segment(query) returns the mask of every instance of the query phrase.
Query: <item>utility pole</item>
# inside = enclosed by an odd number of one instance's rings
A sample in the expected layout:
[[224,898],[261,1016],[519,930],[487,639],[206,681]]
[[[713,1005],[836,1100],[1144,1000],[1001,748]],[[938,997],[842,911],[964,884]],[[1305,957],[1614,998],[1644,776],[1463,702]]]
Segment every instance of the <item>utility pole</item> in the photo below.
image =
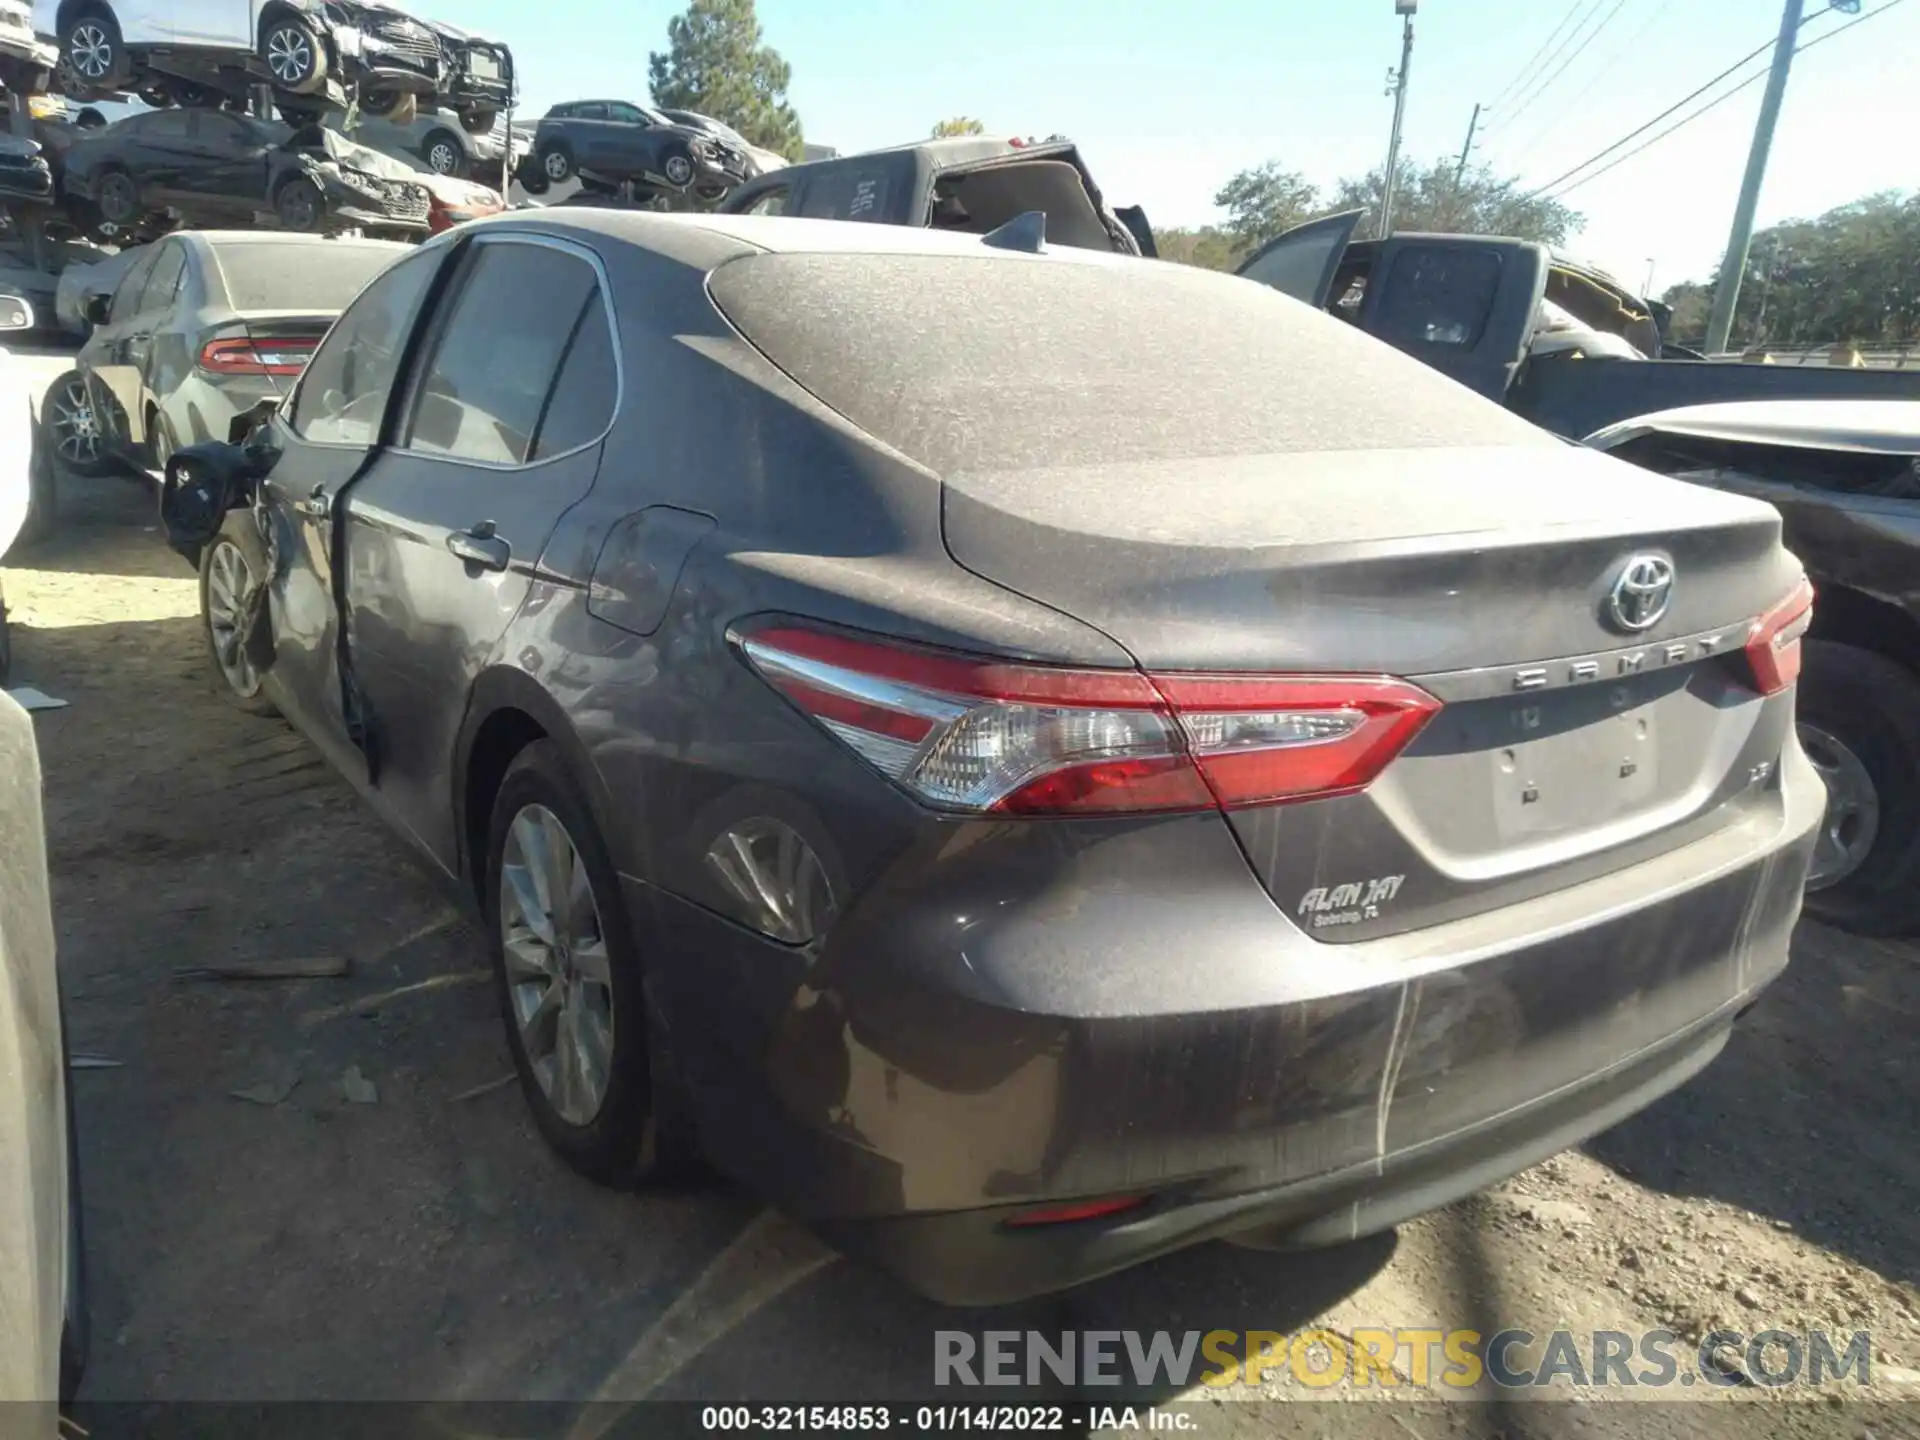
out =
[[1456,191],[1462,182],[1465,170],[1472,148],[1477,128],[1477,123],[1482,110],[1482,104],[1475,104],[1465,139],[1453,179],[1453,183]]
[[1396,13],[1403,17],[1403,38],[1400,64],[1397,70],[1391,73],[1389,94],[1395,99],[1390,143],[1383,183],[1383,196],[1378,228],[1378,238],[1385,238],[1390,234],[1403,120],[1413,44],[1413,18],[1419,0],[1395,0]]
[[1709,355],[1724,352],[1728,345],[1743,276],[1749,257],[1755,214],[1797,41],[1804,0],[1786,0],[1768,82],[1762,101],[1740,194],[1712,305],[1705,348]]

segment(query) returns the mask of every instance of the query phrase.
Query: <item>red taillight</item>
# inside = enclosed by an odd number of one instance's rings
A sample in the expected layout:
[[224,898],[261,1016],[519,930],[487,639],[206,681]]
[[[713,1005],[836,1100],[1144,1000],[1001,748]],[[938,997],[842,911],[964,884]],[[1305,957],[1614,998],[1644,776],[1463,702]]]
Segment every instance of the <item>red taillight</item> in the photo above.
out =
[[263,341],[248,339],[222,339],[208,342],[201,351],[197,362],[200,369],[218,375],[267,375],[298,376],[318,343],[312,339],[290,339]]
[[1803,578],[1788,596],[1754,622],[1745,648],[1756,686],[1762,695],[1773,695],[1794,684],[1800,674],[1802,654],[1801,642],[1811,624],[1814,596],[1812,584]]
[[1022,1212],[1005,1220],[1003,1224],[1010,1228],[1024,1228],[1103,1218],[1137,1209],[1146,1203],[1147,1196],[1123,1196],[1044,1207]]
[[1436,699],[1406,682],[1386,677],[1164,674],[1025,665],[784,626],[753,632],[739,643],[755,670],[821,725],[920,801],[943,810],[1024,815],[1157,812],[1233,808],[1350,793],[1370,783],[1440,707]]

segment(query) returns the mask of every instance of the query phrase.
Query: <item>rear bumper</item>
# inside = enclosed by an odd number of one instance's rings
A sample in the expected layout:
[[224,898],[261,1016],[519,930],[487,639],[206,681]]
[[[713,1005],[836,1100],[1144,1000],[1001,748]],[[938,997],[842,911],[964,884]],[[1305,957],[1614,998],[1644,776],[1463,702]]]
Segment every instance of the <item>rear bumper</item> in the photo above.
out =
[[[1067,1286],[1209,1237],[1258,1229],[1269,1243],[1323,1244],[1374,1232],[1474,1191],[1626,1117],[1695,1074],[1723,1045],[1732,1020],[1783,968],[1824,795],[1798,747],[1789,744],[1778,775],[1778,802],[1669,854],[1489,915],[1333,947],[1303,936],[1259,887],[1222,823],[1206,817],[1125,825],[1063,867],[1044,826],[992,845],[943,845],[938,863],[886,877],[810,960],[636,884],[667,963],[664,1005],[716,1159],[852,1252],[870,1257],[926,1294],[956,1304],[998,1303]],[[1109,1218],[1009,1231],[1005,1219],[1036,1204],[1145,1195],[1140,1207]]]

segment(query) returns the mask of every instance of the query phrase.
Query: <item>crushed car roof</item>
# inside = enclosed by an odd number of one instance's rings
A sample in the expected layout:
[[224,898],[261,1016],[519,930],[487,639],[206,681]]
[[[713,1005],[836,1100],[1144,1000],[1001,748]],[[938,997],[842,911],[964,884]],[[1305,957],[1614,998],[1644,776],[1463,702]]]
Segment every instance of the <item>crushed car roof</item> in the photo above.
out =
[[1583,443],[1608,450],[1647,433],[1659,433],[1705,439],[1908,456],[1920,452],[1920,402],[1895,400],[1836,400],[1815,399],[1720,403],[1678,408],[1635,417],[1597,431]]

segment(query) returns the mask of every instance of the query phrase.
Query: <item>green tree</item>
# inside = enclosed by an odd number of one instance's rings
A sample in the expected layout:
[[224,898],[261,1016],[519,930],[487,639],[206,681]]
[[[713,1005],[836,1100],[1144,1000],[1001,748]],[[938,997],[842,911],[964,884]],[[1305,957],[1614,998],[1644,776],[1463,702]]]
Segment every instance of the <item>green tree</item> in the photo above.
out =
[[1733,344],[1813,345],[1844,341],[1870,345],[1908,345],[1920,340],[1920,195],[1885,191],[1834,209],[1812,220],[1794,219],[1757,233],[1751,246],[1733,329]]
[[1711,288],[1697,282],[1684,282],[1670,287],[1659,299],[1671,309],[1672,315],[1663,338],[1674,343],[1696,347],[1704,344],[1711,308]]
[[1217,226],[1205,226],[1197,229],[1181,228],[1156,229],[1154,239],[1161,259],[1215,270],[1232,271],[1244,256],[1235,237]]
[[931,131],[931,139],[982,135],[985,130],[984,123],[977,119],[963,116],[944,120],[936,124]]
[[1229,212],[1225,230],[1241,255],[1315,214],[1319,201],[1318,189],[1298,173],[1285,170],[1277,160],[1234,174],[1216,194],[1213,203]]
[[[1516,178],[1498,176],[1487,166],[1469,166],[1455,182],[1456,161],[1441,158],[1423,166],[1411,160],[1401,160],[1395,188],[1393,230],[1508,236],[1558,246],[1580,228],[1583,217],[1561,202],[1529,194]],[[1383,202],[1384,166],[1362,177],[1343,179],[1337,187],[1330,210],[1365,209],[1376,218]]]
[[656,105],[696,111],[728,124],[755,145],[797,161],[802,156],[803,138],[799,118],[785,96],[792,76],[789,64],[764,43],[753,0],[692,0],[686,11],[668,22],[668,50],[649,54],[650,87]]

